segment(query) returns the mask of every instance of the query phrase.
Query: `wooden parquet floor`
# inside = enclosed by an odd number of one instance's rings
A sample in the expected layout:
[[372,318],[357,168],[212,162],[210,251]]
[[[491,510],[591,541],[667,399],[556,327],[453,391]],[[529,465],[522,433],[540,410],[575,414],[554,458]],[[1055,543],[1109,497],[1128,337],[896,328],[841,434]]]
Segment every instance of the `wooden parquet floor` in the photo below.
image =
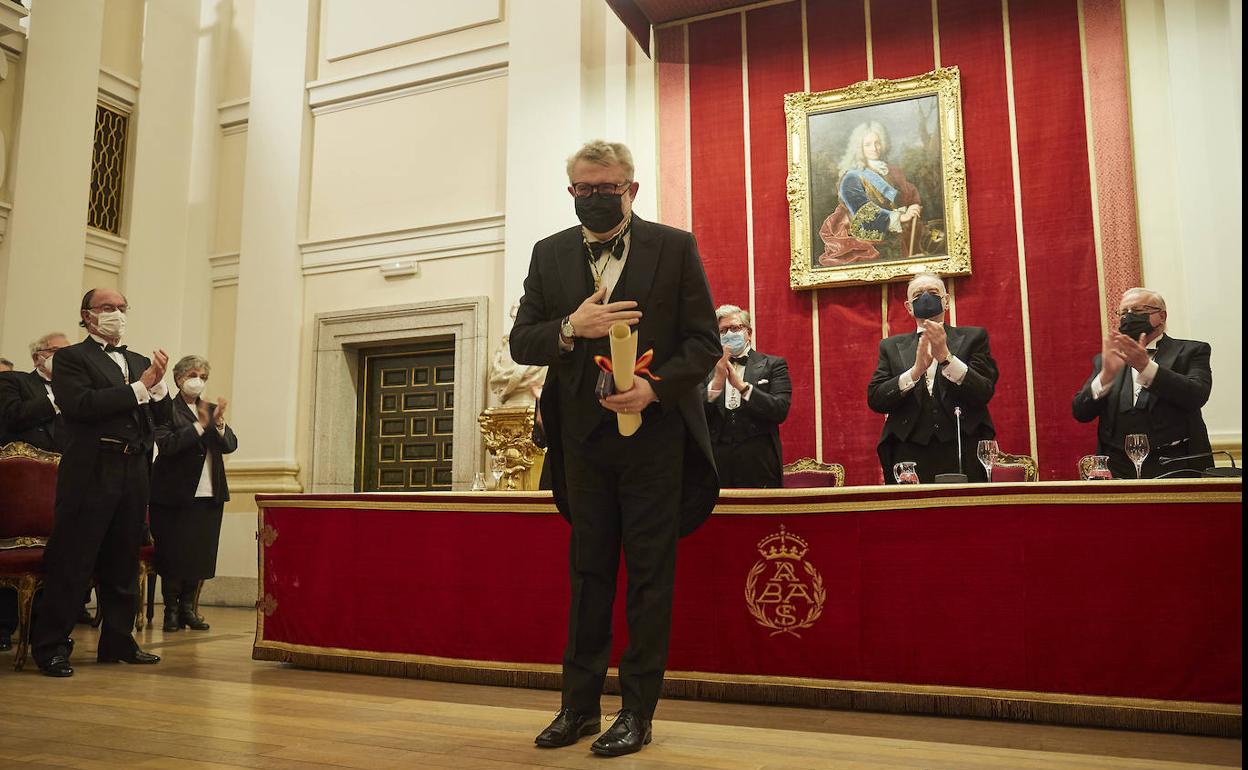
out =
[[[607,762],[613,770],[792,770],[880,768],[1025,768],[1033,770],[1240,767],[1242,742],[1233,740],[963,720],[669,700],[661,703],[653,744],[636,756],[613,759],[596,758],[588,751],[589,739],[563,750],[539,750],[531,739],[559,707],[557,692],[458,685],[304,670],[250,660],[254,614],[242,609],[205,608],[211,631],[168,634],[149,629],[141,635],[142,645],[165,659],[154,668],[94,664],[95,632],[78,627],[75,677],[65,680],[46,679],[30,664],[22,674],[11,671],[11,653],[0,654],[0,768],[174,768],[196,770],[215,768],[452,768],[456,770],[516,770],[523,768],[603,768]],[[618,699],[606,698],[603,709],[618,709]]]

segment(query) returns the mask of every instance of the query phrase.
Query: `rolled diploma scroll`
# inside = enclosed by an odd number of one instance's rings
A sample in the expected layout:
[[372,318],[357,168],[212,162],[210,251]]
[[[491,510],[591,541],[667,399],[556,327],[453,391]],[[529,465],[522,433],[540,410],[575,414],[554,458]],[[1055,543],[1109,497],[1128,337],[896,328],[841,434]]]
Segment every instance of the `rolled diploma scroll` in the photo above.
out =
[[[611,354],[612,373],[617,393],[621,393],[632,389],[637,350],[637,336],[627,324],[617,322],[611,326],[609,331]],[[620,436],[631,436],[641,427],[642,419],[639,414],[629,414],[617,413],[617,423]]]

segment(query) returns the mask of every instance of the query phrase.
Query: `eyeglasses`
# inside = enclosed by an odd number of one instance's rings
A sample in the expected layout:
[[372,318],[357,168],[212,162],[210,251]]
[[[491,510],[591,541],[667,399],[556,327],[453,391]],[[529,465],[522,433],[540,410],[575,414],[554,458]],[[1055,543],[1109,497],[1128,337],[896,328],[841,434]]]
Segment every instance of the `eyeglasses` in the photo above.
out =
[[720,328],[720,333],[734,332],[734,333],[747,331],[749,327],[739,324],[735,324]]
[[1145,305],[1140,305],[1114,311],[1114,315],[1120,318],[1129,314],[1136,314],[1151,315],[1162,311],[1160,307]]
[[609,196],[622,195],[631,184],[631,182],[619,183],[621,184],[609,183],[603,183],[594,185],[586,183],[580,183],[572,185],[572,189],[575,196],[581,198],[588,197],[596,193],[603,196]]
[[119,311],[125,315],[131,307],[128,304],[116,305],[105,303],[106,304],[94,305],[89,309],[98,312],[112,312]]
[[909,297],[907,301],[912,301],[924,294],[928,294],[943,299],[945,295],[939,290],[934,288],[924,291],[916,292],[914,295]]

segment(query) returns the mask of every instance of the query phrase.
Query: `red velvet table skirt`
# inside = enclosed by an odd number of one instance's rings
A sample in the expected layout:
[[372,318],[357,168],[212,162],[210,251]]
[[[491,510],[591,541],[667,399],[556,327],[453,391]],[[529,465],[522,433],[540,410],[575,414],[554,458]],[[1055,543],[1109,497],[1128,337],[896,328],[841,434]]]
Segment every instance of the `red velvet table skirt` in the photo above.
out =
[[[1238,734],[1242,699],[1241,483],[1224,479],[727,491],[707,524],[680,543],[668,680],[670,694],[939,713],[953,713]],[[547,493],[491,493],[260,495],[260,591],[256,657],[332,668],[497,683],[555,686],[566,633],[568,527],[555,511]],[[622,577],[616,609],[616,660],[625,643]]]

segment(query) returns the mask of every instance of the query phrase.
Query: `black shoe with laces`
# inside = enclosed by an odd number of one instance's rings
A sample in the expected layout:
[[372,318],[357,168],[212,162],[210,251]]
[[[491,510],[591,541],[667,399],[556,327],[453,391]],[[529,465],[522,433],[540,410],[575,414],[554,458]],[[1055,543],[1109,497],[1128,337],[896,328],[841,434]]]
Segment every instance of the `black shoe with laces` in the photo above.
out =
[[560,710],[554,719],[535,739],[535,745],[545,748],[557,748],[571,745],[577,742],[580,737],[597,733],[601,730],[600,714],[589,715],[566,707]]
[[637,752],[652,741],[652,731],[651,722],[630,709],[622,709],[612,726],[591,745],[591,751],[597,755],[613,757]]

